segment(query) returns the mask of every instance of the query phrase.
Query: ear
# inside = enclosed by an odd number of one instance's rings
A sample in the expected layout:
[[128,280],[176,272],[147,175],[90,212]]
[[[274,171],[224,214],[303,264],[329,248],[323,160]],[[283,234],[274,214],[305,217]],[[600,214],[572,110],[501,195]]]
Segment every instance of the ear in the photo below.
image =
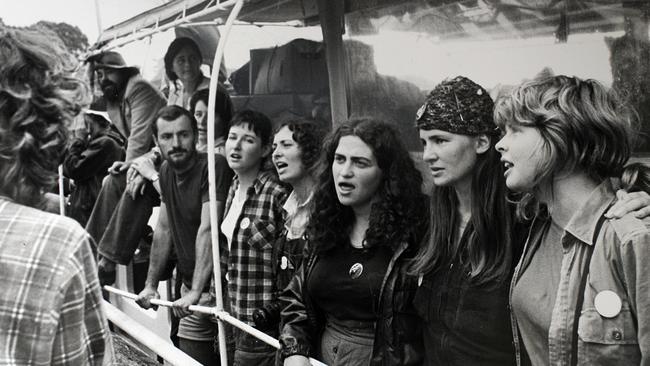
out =
[[486,152],[490,148],[491,144],[491,139],[485,134],[481,134],[476,137],[475,143],[476,151],[477,154],[482,154]]
[[271,144],[267,144],[262,147],[262,157],[265,158],[269,156],[272,150],[272,146]]

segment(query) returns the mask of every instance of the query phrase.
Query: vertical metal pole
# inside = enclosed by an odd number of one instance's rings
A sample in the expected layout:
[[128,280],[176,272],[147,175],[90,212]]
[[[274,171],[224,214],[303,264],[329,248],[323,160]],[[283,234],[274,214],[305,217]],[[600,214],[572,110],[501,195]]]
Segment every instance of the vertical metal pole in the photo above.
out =
[[332,116],[333,127],[347,119],[349,115],[348,107],[346,61],[345,53],[342,36],[344,32],[344,0],[317,0],[318,9],[325,46],[329,81],[330,97],[330,104]]
[[99,0],[95,0],[94,2],[95,6],[96,22],[98,30],[98,39],[100,34],[101,35],[103,28],[102,30],[102,25],[100,12],[99,5]]
[[[244,0],[238,0],[235,4],[223,28],[215,54],[211,75],[209,92],[208,115],[207,132],[209,187],[211,231],[213,264],[216,299],[216,311],[223,311],[223,292],[221,284],[221,276],[219,234],[219,223],[217,222],[216,195],[216,189],[215,185],[216,175],[214,167],[215,163],[214,129],[215,113],[215,105],[221,61],[223,57],[225,48],[225,44],[229,36],[230,30],[242,7]],[[218,320],[218,336],[221,365],[228,365],[227,358],[227,351],[225,335],[225,328],[222,320]]]
[[59,164],[58,169],[58,179],[59,197],[59,201],[60,215],[65,216],[65,200],[64,183],[63,166]]

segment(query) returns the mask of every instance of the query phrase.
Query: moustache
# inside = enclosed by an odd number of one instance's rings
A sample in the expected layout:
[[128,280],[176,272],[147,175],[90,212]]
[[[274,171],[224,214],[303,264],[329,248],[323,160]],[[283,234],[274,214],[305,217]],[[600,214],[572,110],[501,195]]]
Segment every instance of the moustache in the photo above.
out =
[[173,149],[168,151],[168,153],[169,155],[177,153],[188,153],[188,150],[180,148],[175,148]]

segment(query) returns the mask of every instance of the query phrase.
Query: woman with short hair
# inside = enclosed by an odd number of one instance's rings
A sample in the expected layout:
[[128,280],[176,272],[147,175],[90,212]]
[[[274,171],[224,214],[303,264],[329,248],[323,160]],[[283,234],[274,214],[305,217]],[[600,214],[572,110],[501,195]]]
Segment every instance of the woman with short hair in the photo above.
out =
[[[650,298],[649,294],[650,268],[647,263],[650,253],[650,220],[627,214],[618,219],[608,220],[604,214],[617,199],[609,177],[617,177],[631,169],[624,166],[630,158],[631,114],[613,92],[596,81],[564,76],[555,76],[535,79],[520,86],[498,104],[495,111],[496,122],[505,129],[505,136],[496,144],[505,166],[505,181],[508,188],[524,194],[518,205],[520,212],[536,216],[521,261],[514,273],[510,298],[514,320],[515,343],[519,355],[534,365],[644,365],[650,363]],[[629,186],[648,183],[628,181]],[[638,178],[639,174],[623,175]]]

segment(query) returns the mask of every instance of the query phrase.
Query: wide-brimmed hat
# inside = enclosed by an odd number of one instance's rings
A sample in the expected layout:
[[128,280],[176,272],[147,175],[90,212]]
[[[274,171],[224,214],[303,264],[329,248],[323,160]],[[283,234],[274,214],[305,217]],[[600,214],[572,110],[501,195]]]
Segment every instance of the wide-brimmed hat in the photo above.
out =
[[113,51],[107,51],[102,53],[91,56],[86,59],[86,62],[90,63],[94,70],[102,68],[117,69],[132,69],[139,70],[138,67],[132,65],[128,65],[125,61],[123,57],[120,53]]

